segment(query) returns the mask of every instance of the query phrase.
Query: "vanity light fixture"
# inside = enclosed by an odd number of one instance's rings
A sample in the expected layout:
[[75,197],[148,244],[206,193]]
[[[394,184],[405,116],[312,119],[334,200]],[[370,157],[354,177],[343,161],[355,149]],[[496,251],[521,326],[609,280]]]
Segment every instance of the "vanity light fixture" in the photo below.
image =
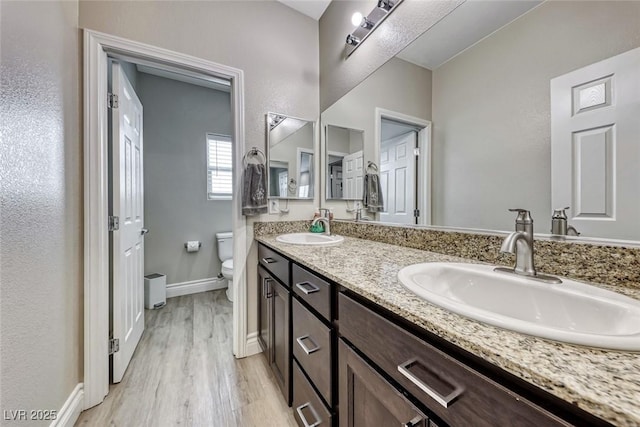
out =
[[267,115],[267,121],[269,125],[269,130],[272,130],[280,124],[286,117],[281,115],[275,114],[271,114],[271,113]]
[[349,34],[348,36],[347,34],[346,43],[349,45],[356,46],[360,43],[360,39],[356,37],[351,34]]
[[388,13],[394,6],[394,2],[393,2],[390,0],[379,0],[377,6],[379,8],[381,8],[387,11]]
[[351,18],[351,22],[356,28],[346,37],[345,58],[347,58],[377,27],[403,0],[378,0],[376,5],[370,13],[365,17],[359,12],[354,13]]

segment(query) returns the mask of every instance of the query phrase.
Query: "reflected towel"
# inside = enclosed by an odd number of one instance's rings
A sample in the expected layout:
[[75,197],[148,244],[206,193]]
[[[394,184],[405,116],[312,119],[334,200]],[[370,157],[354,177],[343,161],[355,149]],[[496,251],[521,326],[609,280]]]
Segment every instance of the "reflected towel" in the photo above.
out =
[[365,208],[371,213],[382,212],[384,209],[380,179],[378,175],[373,173],[369,173],[364,176],[363,190],[364,189],[363,203]]
[[243,173],[242,214],[248,216],[256,215],[264,213],[267,213],[266,170],[265,165],[261,164],[248,164]]

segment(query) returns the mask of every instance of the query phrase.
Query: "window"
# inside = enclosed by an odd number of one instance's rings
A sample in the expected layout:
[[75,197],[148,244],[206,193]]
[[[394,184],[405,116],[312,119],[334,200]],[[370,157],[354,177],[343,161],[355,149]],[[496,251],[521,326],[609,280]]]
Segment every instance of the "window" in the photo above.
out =
[[213,134],[207,134],[207,191],[209,200],[232,199],[232,142],[231,137]]

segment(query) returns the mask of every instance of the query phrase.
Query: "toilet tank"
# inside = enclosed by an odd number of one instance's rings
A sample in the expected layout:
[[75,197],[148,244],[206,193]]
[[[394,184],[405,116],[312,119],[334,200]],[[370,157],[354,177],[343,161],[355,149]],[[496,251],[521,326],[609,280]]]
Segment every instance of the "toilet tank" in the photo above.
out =
[[233,258],[233,232],[224,232],[222,233],[216,233],[217,246],[218,252],[218,256],[221,261],[225,261]]

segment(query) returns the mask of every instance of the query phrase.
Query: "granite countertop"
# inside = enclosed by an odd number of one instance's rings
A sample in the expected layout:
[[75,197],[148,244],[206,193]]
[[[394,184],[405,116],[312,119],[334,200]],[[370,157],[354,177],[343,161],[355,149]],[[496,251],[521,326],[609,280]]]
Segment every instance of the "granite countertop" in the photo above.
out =
[[[377,242],[348,237],[340,245],[328,247],[301,246],[277,242],[274,235],[256,236],[256,240],[282,253],[292,259],[421,327],[533,384],[617,426],[640,426],[640,353],[609,351],[556,342],[494,327],[458,315],[428,303],[403,287],[397,278],[398,271],[408,265],[425,262],[476,262],[471,260]],[[640,292],[634,296],[640,299]]]

